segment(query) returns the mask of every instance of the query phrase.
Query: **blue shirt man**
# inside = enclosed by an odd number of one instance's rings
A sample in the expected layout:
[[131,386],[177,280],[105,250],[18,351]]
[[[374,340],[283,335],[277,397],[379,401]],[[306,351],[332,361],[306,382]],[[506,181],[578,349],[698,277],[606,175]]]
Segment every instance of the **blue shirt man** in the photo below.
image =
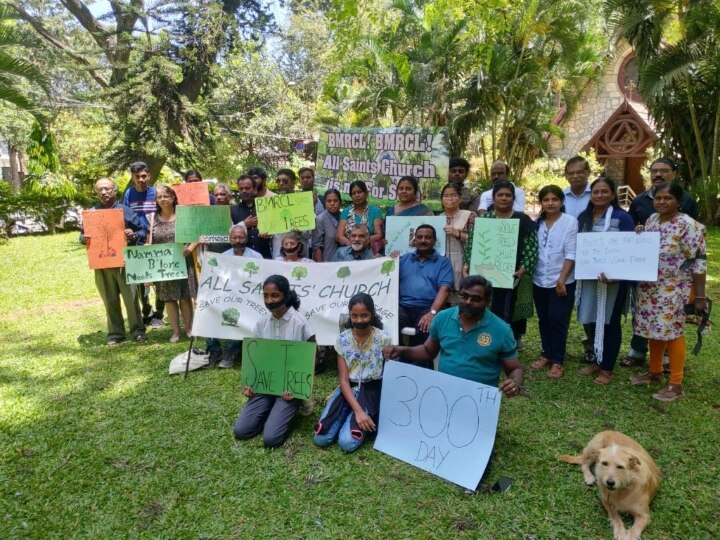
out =
[[352,227],[350,235],[351,245],[340,247],[336,250],[331,259],[331,262],[350,262],[360,260],[368,260],[373,258],[373,253],[370,247],[370,233],[368,227],[363,224],[357,224]]
[[565,167],[565,177],[570,185],[563,190],[565,195],[564,205],[566,214],[571,215],[577,219],[580,214],[586,209],[590,199],[591,191],[588,179],[591,172],[588,161],[580,156],[574,156],[567,161]]
[[150,179],[149,169],[144,162],[137,162],[132,164],[130,168],[133,185],[128,187],[124,193],[123,204],[129,207],[149,225],[149,220],[148,216],[156,212],[156,191],[154,187],[149,185]]

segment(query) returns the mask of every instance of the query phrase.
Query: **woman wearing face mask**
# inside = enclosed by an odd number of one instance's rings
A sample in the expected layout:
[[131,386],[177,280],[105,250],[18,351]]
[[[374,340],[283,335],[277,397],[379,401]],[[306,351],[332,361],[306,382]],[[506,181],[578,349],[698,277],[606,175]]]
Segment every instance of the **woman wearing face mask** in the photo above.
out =
[[339,386],[328,399],[320,419],[316,425],[314,441],[318,446],[327,447],[337,440],[342,450],[348,453],[355,451],[363,442],[368,434],[375,433],[378,419],[384,362],[382,348],[391,344],[391,338],[381,330],[383,325],[376,313],[372,297],[365,293],[358,293],[349,300],[349,319],[347,323],[348,328],[338,336],[335,347],[337,353]]
[[304,248],[304,244],[301,235],[293,231],[291,231],[282,239],[281,256],[275,259],[279,261],[298,263],[312,263],[312,259],[300,256]]
[[[289,434],[291,422],[300,407],[301,401],[287,392],[282,396],[256,394],[251,387],[244,387],[243,392],[249,399],[239,415],[234,426],[234,436],[241,440],[253,438],[262,431],[264,444],[267,448],[281,446]],[[315,341],[314,332],[307,321],[297,311],[301,303],[285,276],[272,275],[263,282],[263,297],[265,306],[269,313],[258,321],[253,332],[253,337],[274,340]]]
[[313,258],[315,262],[323,262],[330,261],[338,247],[336,240],[336,235],[340,217],[342,201],[340,192],[337,189],[331,188],[325,192],[325,209],[316,219],[316,227],[313,231],[312,236]]

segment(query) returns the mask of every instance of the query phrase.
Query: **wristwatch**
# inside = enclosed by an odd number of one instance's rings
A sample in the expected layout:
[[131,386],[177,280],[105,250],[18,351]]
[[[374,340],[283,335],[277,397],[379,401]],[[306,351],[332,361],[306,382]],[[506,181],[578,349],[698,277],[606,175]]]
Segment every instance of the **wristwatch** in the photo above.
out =
[[430,312],[432,315],[436,315],[437,314],[437,310],[431,309]]

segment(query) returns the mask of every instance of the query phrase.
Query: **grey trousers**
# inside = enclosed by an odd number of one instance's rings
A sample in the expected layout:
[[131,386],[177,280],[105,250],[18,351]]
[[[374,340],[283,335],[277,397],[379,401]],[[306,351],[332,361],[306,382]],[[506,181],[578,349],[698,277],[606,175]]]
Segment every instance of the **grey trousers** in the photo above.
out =
[[125,306],[130,332],[134,338],[145,333],[145,326],[143,322],[140,306],[140,300],[137,287],[126,283],[124,268],[112,268],[95,270],[95,280],[96,286],[105,306],[108,328],[108,338],[121,339],[125,337],[125,328],[121,306],[121,299]]
[[264,445],[269,448],[276,447],[282,445],[289,434],[291,422],[299,408],[301,402],[298,398],[286,401],[281,397],[261,394],[257,394],[250,398],[240,413],[234,425],[234,436],[238,439],[243,440],[253,438],[262,431]]

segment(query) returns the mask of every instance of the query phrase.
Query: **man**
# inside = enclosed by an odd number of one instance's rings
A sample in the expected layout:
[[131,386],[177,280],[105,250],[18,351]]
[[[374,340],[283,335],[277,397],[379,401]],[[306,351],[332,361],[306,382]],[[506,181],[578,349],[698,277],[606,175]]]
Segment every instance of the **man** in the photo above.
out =
[[255,167],[250,169],[247,173],[252,179],[255,184],[256,197],[262,197],[275,195],[275,193],[270,190],[266,187],[267,174],[265,170],[259,167]]
[[[428,364],[439,354],[438,371],[498,388],[507,397],[514,397],[520,394],[524,376],[522,365],[518,359],[515,340],[510,326],[487,308],[491,303],[492,284],[482,276],[470,276],[463,279],[459,288],[459,304],[438,314],[431,323],[429,336],[424,343],[413,347],[387,346],[382,350],[386,359],[396,358],[401,356],[415,363]],[[499,382],[501,368],[506,373],[506,380]]]
[[[652,162],[650,169],[651,188],[636,196],[632,202],[628,211],[636,225],[644,225],[649,217],[656,212],[653,203],[653,194],[656,186],[665,182],[670,183],[675,182],[677,175],[677,166],[674,160],[666,157],[662,157]],[[621,365],[627,367],[641,365],[645,362],[648,351],[648,342],[647,338],[633,334],[630,344],[630,349],[626,356],[619,361]],[[697,221],[699,217],[699,209],[696,201],[688,192],[684,192],[678,211],[685,213]]]
[[[216,205],[222,206],[225,205],[230,205],[231,199],[231,192],[227,185],[218,183],[213,192],[216,201]],[[232,248],[230,242],[219,242],[217,243],[211,243],[207,245],[206,249],[211,252],[218,253],[223,253]]]
[[[297,178],[295,173],[290,169],[280,169],[277,173],[276,179],[278,194],[290,194],[295,192],[295,187]],[[276,259],[282,256],[281,252],[283,240],[287,233],[281,233],[279,234],[274,234],[272,240],[272,257]],[[300,253],[300,257],[309,258],[309,247],[312,230],[299,232],[304,241],[302,253]]]
[[[133,210],[144,222],[149,230],[150,216],[156,212],[156,191],[154,187],[149,185],[151,179],[148,166],[143,162],[134,162],[130,167],[132,184],[126,189],[123,199],[123,204]],[[152,328],[157,329],[162,328],[163,324],[164,302],[156,298],[154,312],[150,299],[150,288],[138,285],[138,293],[139,293],[144,324],[150,324]]]
[[350,237],[351,245],[338,248],[329,262],[350,262],[360,260],[368,260],[373,258],[373,253],[370,247],[370,234],[367,225],[363,224],[357,224],[352,227]]
[[436,232],[432,225],[422,224],[415,231],[415,251],[407,253],[400,257],[399,268],[399,323],[400,329],[408,327],[415,328],[419,331],[409,340],[412,346],[426,341],[430,324],[437,314],[445,305],[449,291],[453,284],[453,272],[449,259],[435,252]]
[[[108,328],[107,345],[113,347],[125,339],[125,328],[121,305],[121,297],[127,313],[128,324],[133,340],[137,342],[146,342],[145,328],[140,307],[140,301],[137,287],[126,284],[125,268],[95,269],[95,282],[105,308]],[[147,236],[147,225],[132,209],[125,205],[118,203],[116,199],[117,189],[115,182],[108,178],[102,178],[95,183],[95,191],[99,198],[100,204],[93,206],[93,210],[112,209],[118,208],[123,211],[125,226],[124,232],[128,245],[143,245]],[[85,245],[94,240],[80,232],[80,242]]]
[[[498,182],[502,180],[509,180],[510,171],[508,165],[503,161],[497,161],[492,164],[490,171],[490,179],[493,186]],[[475,210],[478,215],[484,215],[493,203],[492,187],[491,189],[481,193],[479,205]],[[515,190],[515,199],[513,205],[513,211],[524,212],[526,199],[524,190],[513,183]]]
[[243,223],[246,229],[248,237],[248,246],[257,252],[261,254],[263,258],[270,259],[272,255],[272,251],[271,240],[269,236],[261,236],[257,227],[258,223],[257,214],[255,203],[256,193],[255,183],[250,175],[245,174],[240,176],[237,181],[239,204],[235,206],[231,207],[231,219],[234,224]]
[[563,190],[565,195],[564,205],[566,214],[571,215],[577,219],[582,212],[586,209],[590,198],[591,191],[588,179],[591,172],[589,164],[585,158],[576,155],[567,160],[565,165],[564,174],[569,186]]
[[300,181],[301,191],[309,191],[313,192],[314,210],[316,216],[322,213],[325,209],[323,196],[315,193],[314,178],[314,170],[308,167],[303,167],[298,170],[298,174]]
[[[225,352],[223,355],[221,341],[215,338],[206,338],[206,347],[209,354],[209,365],[218,364],[218,368],[231,368],[235,363],[242,349],[242,341],[227,340]],[[262,259],[262,255],[248,247],[248,237],[246,229],[243,224],[235,224],[230,228],[229,233],[230,243],[232,247],[223,253],[223,255],[234,256],[240,256],[249,258]]]
[[470,171],[470,165],[468,161],[460,157],[455,157],[450,159],[449,164],[448,182],[457,184],[460,188],[461,192],[460,209],[475,211],[479,203],[479,197],[476,189],[465,185],[465,181]]
[[[184,183],[190,183],[203,182],[203,179],[199,171],[195,170],[189,170],[183,175]],[[216,205],[217,203],[216,199],[212,193],[209,196],[209,201],[212,206]]]

